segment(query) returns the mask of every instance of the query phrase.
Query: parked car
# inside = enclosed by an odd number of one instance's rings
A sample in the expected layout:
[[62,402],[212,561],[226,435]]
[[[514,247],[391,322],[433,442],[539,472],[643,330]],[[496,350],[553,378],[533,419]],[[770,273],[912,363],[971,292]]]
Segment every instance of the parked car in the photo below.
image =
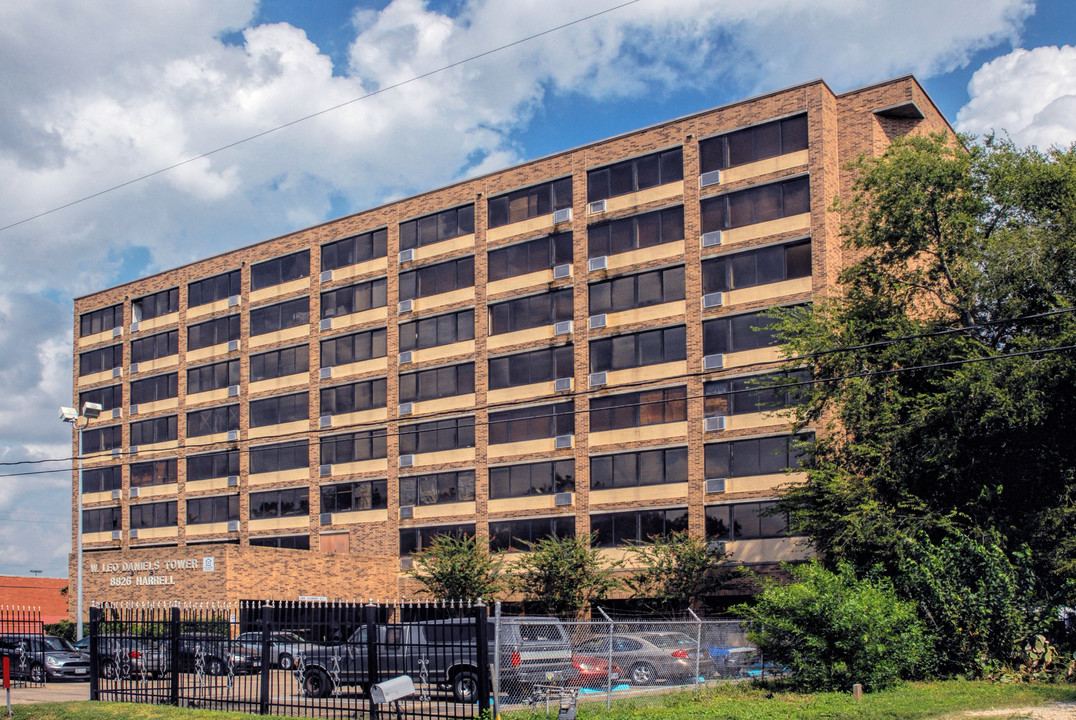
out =
[[46,635],[18,635],[13,634],[0,636],[0,656],[10,656],[10,671],[13,678],[25,679],[35,683],[43,683],[48,679],[79,679],[88,678],[90,664],[88,656],[83,654],[64,638]]
[[576,652],[596,657],[606,658],[610,656],[610,640],[612,644],[611,657],[621,668],[625,668],[624,677],[634,685],[650,685],[660,680],[677,681],[695,677],[697,667],[699,677],[712,677],[717,670],[707,648],[703,648],[697,653],[695,640],[687,635],[677,632],[649,632],[595,636],[578,643]]
[[[282,669],[289,670],[295,666],[295,658],[300,655],[308,655],[317,644],[309,642],[294,632],[276,632],[270,634],[270,653],[266,660],[272,666],[278,666]],[[262,649],[262,635],[260,631],[242,633],[235,638],[236,643],[260,653]]]
[[757,649],[749,646],[713,646],[708,649],[716,667],[716,674],[721,677],[739,677],[744,675],[745,669],[753,660],[757,659]]
[[592,656],[573,653],[572,658],[573,672],[564,678],[564,684],[573,686],[605,685],[609,680],[616,681],[620,678],[620,668],[614,661],[610,673],[607,659]]
[[230,667],[233,674],[257,673],[261,667],[261,653],[237,643],[228,637],[217,635],[191,635],[180,636],[179,643],[177,672],[196,672],[201,671],[209,675],[227,675]]
[[[127,678],[138,678],[144,675],[155,677],[162,677],[168,674],[169,657],[167,651],[161,644],[150,639],[128,636],[97,636],[97,645],[99,676],[106,679]],[[87,636],[75,643],[75,647],[89,657],[91,638]]]

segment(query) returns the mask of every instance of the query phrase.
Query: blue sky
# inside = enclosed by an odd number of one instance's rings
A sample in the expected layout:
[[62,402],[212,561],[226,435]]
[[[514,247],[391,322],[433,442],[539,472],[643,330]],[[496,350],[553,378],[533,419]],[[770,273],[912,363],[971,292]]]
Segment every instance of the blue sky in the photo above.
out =
[[[1005,130],[1020,144],[1067,145],[1076,139],[1076,8],[1065,0],[640,0],[614,11],[153,177],[0,232],[0,397],[0,463],[62,457],[70,453],[68,429],[56,420],[56,406],[71,403],[72,298],[152,272],[485,172],[734,100],[821,77],[837,92],[914,72],[955,127],[972,133]],[[9,225],[284,123],[572,20],[616,6],[622,0],[475,0],[370,2],[275,0],[194,0],[168,4],[129,0],[40,0],[0,5],[0,226]],[[70,477],[61,471],[0,480],[0,574],[65,574],[70,541]],[[59,466],[0,466],[0,474]]]

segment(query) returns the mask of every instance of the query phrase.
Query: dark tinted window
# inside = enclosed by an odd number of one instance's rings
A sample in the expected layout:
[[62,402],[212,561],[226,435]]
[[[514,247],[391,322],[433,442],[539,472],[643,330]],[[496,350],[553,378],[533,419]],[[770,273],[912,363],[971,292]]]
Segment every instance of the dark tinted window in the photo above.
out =
[[208,347],[239,339],[240,333],[240,317],[236,315],[230,315],[194,325],[189,326],[187,332],[187,350],[193,350]]
[[119,304],[85,313],[80,316],[80,337],[91,335],[109,330],[123,325],[123,304]]
[[187,481],[194,481],[215,478],[222,478],[230,476],[239,476],[239,456],[238,451],[229,451],[186,457],[187,469]]
[[132,463],[130,467],[130,483],[132,487],[142,487],[178,483],[177,459],[162,460],[140,463]]
[[771,513],[776,505],[773,501],[755,502],[706,506],[706,529],[707,537],[712,539],[729,540],[788,537],[787,515],[783,513]]
[[309,514],[309,491],[306,487],[280,490],[274,490],[263,492],[250,492],[250,515],[251,519],[300,516]]
[[463,471],[434,473],[411,477],[403,477],[399,478],[400,504],[404,506],[416,506],[475,501],[475,473],[473,469]]
[[137,529],[174,526],[178,525],[177,512],[177,501],[166,501],[154,503],[131,505],[129,509],[130,515],[130,525],[132,529]]
[[251,448],[249,456],[250,468],[250,474],[272,472],[309,467],[309,450],[307,440]]
[[474,233],[474,205],[467,205],[461,207],[445,210],[413,220],[400,223],[400,250],[415,248]]
[[405,300],[431,296],[456,290],[474,285],[474,256],[469,256],[432,265],[425,266],[406,272],[400,273],[400,299]]
[[522,408],[497,412],[489,412],[489,444],[509,443],[555,437],[559,435],[570,435],[574,433],[574,401],[569,401],[556,404]]
[[654,536],[664,536],[675,532],[686,531],[688,526],[687,509],[683,508],[662,510],[645,510],[591,515],[591,529],[595,534],[594,547],[610,547],[648,541]]
[[589,313],[592,315],[622,311],[682,300],[685,298],[685,278],[683,265],[671,268],[618,277],[589,285]]
[[188,284],[188,307],[194,307],[234,296],[239,296],[241,292],[241,270],[236,270],[193,282]]
[[552,213],[556,210],[572,207],[572,181],[569,177],[514,191],[490,199],[488,207],[489,212],[488,227],[493,228]]
[[132,301],[132,310],[133,322],[139,322],[172,313],[178,312],[179,303],[178,298],[179,288],[171,288]]
[[541,294],[518,298],[495,304],[489,306],[489,335],[495,335],[549,325],[573,319],[573,289],[567,288]]
[[309,400],[307,392],[304,392],[249,401],[249,422],[251,428],[305,420],[309,418]]
[[320,440],[320,464],[325,465],[363,461],[374,459],[385,458],[387,454],[386,430],[382,428],[330,436],[323,436]]
[[683,325],[669,328],[647,331],[592,340],[590,346],[590,356],[591,372],[612,371],[682,360],[686,359],[686,329]]
[[102,405],[102,411],[108,411],[112,409],[122,407],[122,385],[114,385],[83,391],[79,393],[79,408],[82,408],[86,402],[93,402]]
[[82,517],[82,533],[108,532],[121,529],[121,507],[108,507],[98,509],[84,510]]
[[651,390],[590,398],[590,432],[598,432],[672,422],[681,422],[686,420],[687,398],[686,386]]
[[324,319],[356,313],[380,307],[385,307],[387,303],[387,281],[385,277],[376,279],[324,292],[321,294],[320,317]]
[[431,400],[458,395],[474,393],[474,363],[463,364],[430,369],[399,375],[399,398],[401,403]]
[[178,373],[173,373],[161,375],[132,381],[130,385],[131,393],[131,405],[137,405],[178,397]]
[[114,368],[122,366],[123,360],[123,347],[121,343],[85,352],[79,354],[79,375],[83,376],[112,370]]
[[474,339],[474,309],[467,309],[458,312],[424,318],[413,322],[404,323],[399,326],[399,343],[401,352],[440,346]]
[[565,232],[551,235],[489,251],[488,256],[488,281],[494,281],[549,269],[558,265],[571,263],[573,259],[573,234]]
[[387,385],[385,377],[321,389],[320,394],[320,415],[336,415],[386,407],[386,395]]
[[756,438],[709,444],[705,445],[705,473],[707,478],[747,477],[757,475],[782,473],[791,468],[795,469],[801,467],[807,460],[798,445],[810,436],[775,436],[777,437]]
[[638,451],[590,458],[590,487],[594,490],[687,482],[687,447]]
[[177,440],[177,416],[173,416],[155,418],[131,423],[130,428],[131,445],[136,446]]
[[802,384],[811,380],[808,369],[794,372],[746,377],[709,382],[704,385],[705,401],[704,405],[706,415],[732,415],[780,410],[797,404],[804,395],[807,388]]
[[490,551],[507,550],[529,550],[532,544],[548,537],[570,538],[575,536],[575,516],[561,516],[555,517],[489,522]]
[[387,507],[387,480],[375,480],[357,481],[346,483],[322,486],[320,490],[320,513],[337,513],[359,511],[375,509],[383,509]]
[[240,381],[239,374],[239,360],[231,360],[189,369],[187,373],[187,394],[194,394],[238,385]]
[[239,429],[239,405],[234,405],[187,412],[187,426],[186,433],[187,437],[194,437],[212,434],[216,434]]
[[548,348],[496,358],[489,359],[489,389],[500,389],[543,382],[550,382],[558,378],[571,378],[574,374],[574,365],[573,346],[567,345],[553,348]]
[[131,362],[138,363],[178,354],[178,330],[172,330],[167,332],[132,340],[131,345]]
[[400,454],[416,454],[475,447],[475,420],[473,416],[465,416],[400,426],[399,447]]
[[542,462],[489,468],[489,499],[532,496],[575,491],[574,475],[574,460],[567,459],[550,462]]
[[665,209],[594,225],[588,226],[588,257],[605,256],[682,240],[684,236],[684,214],[682,206]]
[[368,261],[374,259],[387,256],[387,229],[379,229],[324,244],[321,249],[321,271],[331,270]]
[[370,330],[327,339],[321,342],[320,364],[322,368],[339,366],[380,357],[385,357],[387,353],[387,328],[375,328]]
[[197,524],[227,522],[239,519],[239,495],[227,495],[225,496],[188,498],[186,502],[186,523],[192,525]]
[[703,233],[740,227],[808,212],[810,208],[808,177],[802,177],[753,187],[703,200],[701,204]]
[[309,373],[309,346],[303,345],[295,347],[287,348],[250,356],[250,380],[253,382],[299,374]]
[[811,275],[811,240],[802,240],[797,242],[711,258],[703,261],[703,293],[721,292],[772,283]]
[[588,201],[595,201],[626,194],[676,181],[683,180],[683,167],[682,148],[673,149],[636,158],[587,172]]
[[310,250],[305,250],[280,257],[261,263],[251,265],[251,289],[255,290],[280,284],[309,276],[310,268]]
[[723,169],[801,150],[807,149],[807,115],[801,115],[765,123],[727,134],[706,139],[699,142],[701,172]]
[[116,465],[100,468],[88,468],[83,471],[82,480],[84,493],[108,492],[120,489],[122,485],[121,467]]
[[768,311],[763,311],[716,318],[703,322],[703,350],[706,355],[721,353],[737,352],[777,346],[779,341],[776,331],[770,328],[777,321],[765,315]]
[[286,302],[264,307],[255,308],[250,311],[250,334],[254,336],[264,334],[302,325],[309,323],[309,297],[304,296]]
[[250,546],[271,547],[283,549],[291,549],[310,550],[310,540],[308,535],[295,535],[293,536],[251,537],[249,541]]
[[418,527],[404,528],[400,530],[400,555],[410,555],[420,551],[427,546],[437,536],[443,534],[449,534],[457,537],[474,536],[476,526],[472,523],[455,525],[444,525],[429,527]]
[[122,447],[122,426],[117,425],[101,428],[87,429],[82,432],[82,450],[84,454],[96,453]]

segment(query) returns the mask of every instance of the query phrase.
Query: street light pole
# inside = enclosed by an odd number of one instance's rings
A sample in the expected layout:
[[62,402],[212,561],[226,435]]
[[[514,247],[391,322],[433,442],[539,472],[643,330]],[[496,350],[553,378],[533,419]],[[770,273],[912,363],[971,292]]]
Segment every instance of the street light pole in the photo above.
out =
[[78,448],[77,453],[78,475],[76,495],[77,495],[77,511],[74,523],[76,554],[76,640],[83,639],[83,554],[82,531],[83,497],[83,431],[91,419],[99,417],[102,407],[99,403],[85,402],[81,413],[72,407],[60,407],[60,417],[62,421],[70,423],[77,434]]

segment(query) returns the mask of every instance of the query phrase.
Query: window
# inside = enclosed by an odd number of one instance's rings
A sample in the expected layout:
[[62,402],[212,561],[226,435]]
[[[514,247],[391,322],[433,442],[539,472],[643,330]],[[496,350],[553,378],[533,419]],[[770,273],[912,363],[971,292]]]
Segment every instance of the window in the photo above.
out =
[[552,517],[489,522],[490,551],[511,550],[528,551],[532,544],[548,537],[563,538],[571,538],[575,536],[575,516]]
[[458,538],[475,536],[475,526],[472,522],[467,524],[404,528],[400,530],[400,555],[404,556],[417,553],[429,545],[436,536],[444,534],[451,535]]
[[216,478],[221,478],[239,475],[239,451],[232,450],[230,451],[191,456],[186,457],[187,474],[186,478],[187,482]]
[[256,290],[288,282],[309,276],[310,264],[310,250],[304,250],[295,253],[277,258],[251,266],[251,289]]
[[251,537],[249,541],[250,546],[270,547],[282,549],[310,550],[310,542],[308,534],[291,536]]
[[474,205],[467,205],[432,214],[413,220],[400,223],[400,250],[415,248],[474,233]]
[[375,379],[321,389],[320,394],[320,415],[336,415],[386,407],[387,382],[384,377]]
[[131,363],[139,363],[178,354],[178,330],[172,330],[167,332],[161,333],[147,337],[131,340]]
[[686,386],[675,387],[590,398],[590,432],[597,432],[675,422],[682,422],[686,420],[687,402]]
[[811,276],[811,241],[807,239],[788,244],[772,246],[744,252],[721,256],[704,260],[702,264],[704,293],[720,292],[778,282],[790,279]]
[[780,410],[798,404],[806,389],[802,384],[810,381],[810,373],[807,369],[788,373],[780,373],[738,378],[705,383],[704,388],[705,401],[704,406],[706,415],[732,415]]
[[86,402],[93,402],[102,405],[102,411],[108,411],[112,409],[122,407],[122,385],[113,385],[104,387],[96,388],[79,393],[79,408],[82,408]]
[[251,474],[281,471],[309,467],[309,449],[307,440],[303,440],[273,445],[251,448],[249,455],[250,469]]
[[82,514],[82,533],[88,533],[109,532],[121,529],[121,507],[107,507],[98,509],[84,510]]
[[79,356],[79,375],[84,376],[101,372],[105,372],[121,366],[123,362],[123,344],[117,344],[82,353]]
[[300,374],[309,373],[309,345],[296,346],[250,356],[250,378],[252,382]]
[[368,281],[324,292],[321,295],[321,320],[365,311],[387,306],[387,281],[385,277]]
[[131,405],[138,405],[178,397],[178,373],[170,373],[148,378],[132,381],[130,385],[131,397]]
[[250,314],[250,334],[253,336],[265,334],[309,323],[309,297],[304,296],[287,302],[251,309]]
[[589,314],[594,315],[628,310],[684,300],[685,296],[685,271],[683,266],[679,266],[632,275],[618,277],[589,285]]
[[574,374],[573,345],[565,345],[559,347],[543,349],[490,359],[489,364],[489,385],[491,390],[528,385],[543,382],[550,382],[558,378],[571,378]]
[[328,339],[321,341],[320,363],[322,368],[339,366],[380,357],[385,357],[387,353],[387,328],[376,328],[374,329]]
[[188,308],[199,306],[241,294],[241,270],[234,270],[225,273],[189,283],[188,288]]
[[611,547],[649,541],[653,536],[666,536],[672,533],[688,530],[688,517],[687,508],[672,508],[674,509],[633,511],[591,515],[591,528],[595,535],[593,547]]
[[374,509],[383,509],[387,507],[387,479],[358,481],[340,484],[321,486],[320,491],[320,513],[336,513],[369,510]]
[[399,394],[401,403],[431,400],[458,395],[474,393],[474,363],[435,368],[399,375]]
[[733,540],[788,537],[788,518],[786,513],[770,514],[777,503],[771,501],[706,506],[705,511],[706,534],[708,539]]
[[668,328],[621,335],[593,340],[590,344],[590,362],[591,372],[613,371],[650,365],[678,361],[686,359],[686,329],[683,325]]
[[489,334],[494,335],[550,325],[573,318],[573,289],[567,288],[541,294],[518,298],[495,304],[489,306]]
[[327,465],[364,461],[374,459],[385,458],[387,454],[386,429],[376,429],[324,437],[320,438],[320,464]]
[[223,496],[188,498],[186,502],[186,521],[188,525],[234,521],[239,519],[239,495],[225,495]]
[[474,339],[474,309],[467,309],[460,311],[421,319],[399,325],[399,341],[400,351],[410,351],[445,345]]
[[239,429],[239,405],[230,405],[210,409],[188,412],[186,434],[188,438],[193,437],[222,433]]
[[474,285],[474,256],[468,256],[463,258],[421,267],[407,272],[399,273],[400,288],[400,299],[405,300],[433,296]]
[[765,315],[769,310],[717,318],[703,322],[703,349],[705,355],[745,351],[777,346],[781,343],[775,330],[770,327],[777,321]]
[[628,160],[588,172],[587,181],[588,190],[587,199],[591,202],[631,193],[640,190],[682,180],[683,176],[683,158],[682,147]]
[[298,393],[249,401],[249,420],[251,428],[259,427],[305,420],[309,419],[309,398],[307,392]]
[[475,420],[473,415],[400,426],[399,449],[400,454],[418,454],[475,447]]
[[132,487],[144,487],[178,483],[177,459],[167,459],[156,461],[130,464],[130,483]]
[[188,351],[212,346],[240,339],[240,318],[238,314],[234,314],[187,327],[187,347]]
[[571,263],[573,259],[573,238],[571,232],[563,232],[489,251],[488,256],[488,281],[494,281],[549,269],[558,265]]
[[740,227],[808,212],[810,208],[809,200],[809,182],[807,176],[761,185],[703,200],[701,204],[703,233]]
[[177,415],[162,417],[130,423],[130,440],[131,446],[138,446],[177,440]]
[[177,526],[177,501],[169,501],[143,504],[130,506],[130,529],[140,529]]
[[557,210],[572,207],[572,178],[568,177],[518,190],[489,199],[488,208],[488,228],[494,228],[540,216],[550,214]]
[[324,244],[321,248],[321,270],[326,271],[357,264],[378,258],[387,257],[387,229],[382,229],[359,234]]
[[80,337],[97,334],[123,325],[123,303],[85,313],[80,316]]
[[309,514],[309,488],[303,487],[250,493],[250,518],[255,519],[302,516]]
[[702,140],[699,144],[701,172],[724,169],[796,151],[807,149],[807,115],[798,116],[756,125],[742,130]]
[[615,254],[682,240],[684,236],[684,213],[682,205],[594,225],[588,226],[588,257],[597,257]]
[[122,487],[121,467],[117,465],[102,468],[84,469],[82,477],[83,493],[110,492],[114,490],[118,490]]
[[575,491],[574,474],[574,460],[566,459],[550,462],[543,462],[489,468],[489,498],[495,499],[532,496]]
[[87,429],[82,432],[82,450],[83,454],[102,452],[121,447],[122,443],[122,426],[117,425],[101,428]]
[[688,452],[686,447],[680,447],[622,453],[600,456],[590,458],[590,486],[592,490],[678,483],[686,483],[688,478],[687,463]]
[[705,474],[707,478],[749,477],[759,475],[784,473],[788,468],[796,469],[802,467],[806,461],[806,457],[799,445],[810,439],[810,435],[800,435],[745,439],[705,445]]
[[559,404],[537,406],[489,413],[489,444],[509,443],[555,437],[559,435],[570,435],[574,433],[574,402],[570,400]]
[[[239,360],[231,360],[189,369],[187,373],[187,387],[186,391],[188,395],[239,385],[240,379]],[[254,359],[259,356],[254,356],[251,360],[253,368]]]
[[132,301],[132,310],[133,322],[138,322],[178,312],[179,306],[179,288],[171,288]]
[[475,501],[475,470],[464,471],[435,473],[412,477],[400,477],[399,484],[400,506],[423,506],[447,503]]

